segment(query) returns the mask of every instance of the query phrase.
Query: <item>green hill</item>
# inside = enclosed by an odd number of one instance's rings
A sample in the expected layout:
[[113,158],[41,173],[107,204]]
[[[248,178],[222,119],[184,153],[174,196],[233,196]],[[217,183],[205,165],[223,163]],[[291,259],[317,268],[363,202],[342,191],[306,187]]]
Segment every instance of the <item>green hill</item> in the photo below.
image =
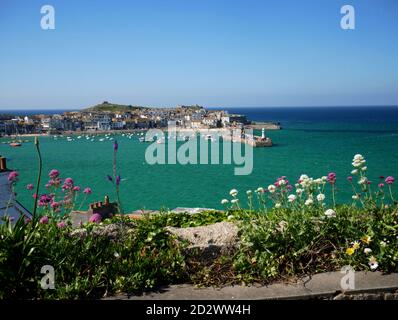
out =
[[104,101],[104,102],[88,108],[82,109],[83,112],[90,112],[94,111],[101,112],[126,112],[128,111],[133,112],[139,110],[146,109],[145,107],[139,106],[126,105],[110,103],[106,101]]

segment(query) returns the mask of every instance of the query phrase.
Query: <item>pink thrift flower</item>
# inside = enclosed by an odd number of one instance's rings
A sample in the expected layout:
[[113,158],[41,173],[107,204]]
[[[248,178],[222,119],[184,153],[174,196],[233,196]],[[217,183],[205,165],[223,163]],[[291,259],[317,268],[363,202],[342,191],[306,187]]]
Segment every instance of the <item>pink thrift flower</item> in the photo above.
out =
[[51,208],[56,209],[60,206],[60,203],[59,202],[55,202],[55,201],[51,203]]
[[66,225],[65,221],[59,221],[61,222],[57,223],[57,227],[61,229],[61,228],[65,228],[66,226]]
[[352,181],[354,179],[352,178],[354,177],[351,176],[347,177],[347,179],[348,181]]
[[336,181],[336,174],[334,172],[330,172],[332,173],[329,173],[327,177],[327,181],[332,184],[334,184]]
[[49,174],[49,176],[51,179],[55,179],[56,178],[59,176],[59,171],[55,169],[52,169]]
[[64,182],[65,184],[69,185],[73,185],[73,183],[74,183],[72,178],[66,178]]
[[75,186],[74,188],[73,186],[73,191],[78,192],[80,191],[80,187],[79,186]]
[[101,222],[102,218],[100,214],[96,213],[95,213],[90,217],[89,222],[96,223],[97,223]]
[[389,184],[387,185],[392,185],[395,181],[394,177],[390,176],[389,176],[385,179],[385,183]]
[[88,187],[84,189],[83,193],[88,195],[92,193],[92,192],[91,188]]
[[384,187],[384,183],[379,183],[378,186],[379,188],[383,188]]
[[33,190],[34,187],[33,184],[28,184],[26,187],[27,190]]
[[20,174],[16,171],[13,171],[9,173],[8,177],[8,181],[11,182],[16,182],[19,175]]
[[42,224],[48,224],[49,220],[48,216],[43,216],[42,218],[41,216],[39,223]]

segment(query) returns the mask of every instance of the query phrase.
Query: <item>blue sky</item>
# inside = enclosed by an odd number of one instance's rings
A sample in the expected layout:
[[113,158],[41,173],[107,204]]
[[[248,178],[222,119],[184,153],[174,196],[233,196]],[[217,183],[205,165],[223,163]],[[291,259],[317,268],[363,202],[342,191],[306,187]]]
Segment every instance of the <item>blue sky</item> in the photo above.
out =
[[[207,106],[323,106],[346,105],[398,105],[398,0],[300,0],[274,0],[270,1],[240,0],[174,0],[110,1],[0,0],[0,108],[80,108],[106,100],[118,103],[163,106],[198,103]],[[340,26],[340,8],[345,4],[352,4],[356,11],[356,30],[342,30]],[[41,5],[54,5],[56,30],[40,29]]]

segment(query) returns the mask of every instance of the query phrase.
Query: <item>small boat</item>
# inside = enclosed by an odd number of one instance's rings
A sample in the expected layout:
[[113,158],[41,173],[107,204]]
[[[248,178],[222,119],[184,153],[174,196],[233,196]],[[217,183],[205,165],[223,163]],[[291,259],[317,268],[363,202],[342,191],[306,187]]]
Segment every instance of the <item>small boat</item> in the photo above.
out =
[[11,142],[9,145],[12,147],[20,147],[22,144],[18,142]]

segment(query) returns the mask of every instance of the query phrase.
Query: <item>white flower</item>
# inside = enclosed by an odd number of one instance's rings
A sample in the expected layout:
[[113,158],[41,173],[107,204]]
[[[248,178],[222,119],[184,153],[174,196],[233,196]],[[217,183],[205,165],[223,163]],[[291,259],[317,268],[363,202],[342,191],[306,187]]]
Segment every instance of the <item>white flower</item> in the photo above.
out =
[[300,184],[296,183],[295,186],[295,188],[299,188],[300,186]]
[[324,201],[325,199],[325,195],[323,194],[318,194],[317,196],[317,200],[320,202]]
[[336,217],[336,213],[333,209],[329,209],[327,210],[326,210],[324,214],[325,214],[325,216],[329,218]]
[[222,199],[221,202],[222,205],[224,205],[230,202],[226,199]]
[[364,251],[365,254],[368,254],[372,252],[373,251],[369,248],[365,248]]
[[281,207],[281,203],[276,203],[275,206],[275,208],[280,208]]
[[294,202],[296,200],[296,196],[292,194],[291,193],[288,197],[288,201],[290,202]]
[[234,216],[232,215],[230,215],[226,218],[229,220],[235,219],[234,218]]
[[296,194],[301,195],[304,190],[299,188],[297,189],[296,190]]
[[355,175],[358,174],[358,170],[356,169],[355,169],[351,171],[351,174]]
[[235,204],[239,202],[239,199],[232,199],[231,202],[233,204]]
[[313,200],[312,199],[308,199],[305,201],[305,205],[308,206],[312,205],[313,204]]
[[309,179],[308,175],[304,174],[300,176],[300,179],[301,181]]
[[378,268],[378,263],[375,257],[373,256],[371,256],[369,260],[369,263],[368,263],[372,271],[373,270],[374,270]]
[[366,171],[367,170],[367,166],[365,166],[361,168],[362,171]]
[[388,244],[384,241],[380,241],[380,246],[382,247],[384,247]]
[[352,159],[356,160],[359,160],[360,161],[364,159],[362,155],[361,154],[357,154],[353,156],[355,157]]
[[114,252],[114,256],[115,258],[119,258],[120,256],[121,255],[117,252]]
[[236,197],[238,195],[238,191],[236,189],[232,189],[230,192],[230,194],[232,197]]
[[264,189],[261,187],[260,187],[256,189],[256,192],[259,193],[264,193]]
[[246,193],[248,196],[252,195],[252,191],[251,190],[247,190]]
[[281,186],[286,185],[286,181],[282,179],[280,181],[279,179],[278,185]]
[[268,190],[270,193],[274,193],[276,191],[276,187],[274,185],[270,185],[268,186]]
[[358,184],[362,185],[367,183],[368,179],[366,177],[362,177],[358,182]]
[[324,176],[321,178],[323,182],[327,182],[327,178],[328,177]]
[[354,200],[358,200],[359,198],[359,196],[357,195],[353,195],[352,198]]

